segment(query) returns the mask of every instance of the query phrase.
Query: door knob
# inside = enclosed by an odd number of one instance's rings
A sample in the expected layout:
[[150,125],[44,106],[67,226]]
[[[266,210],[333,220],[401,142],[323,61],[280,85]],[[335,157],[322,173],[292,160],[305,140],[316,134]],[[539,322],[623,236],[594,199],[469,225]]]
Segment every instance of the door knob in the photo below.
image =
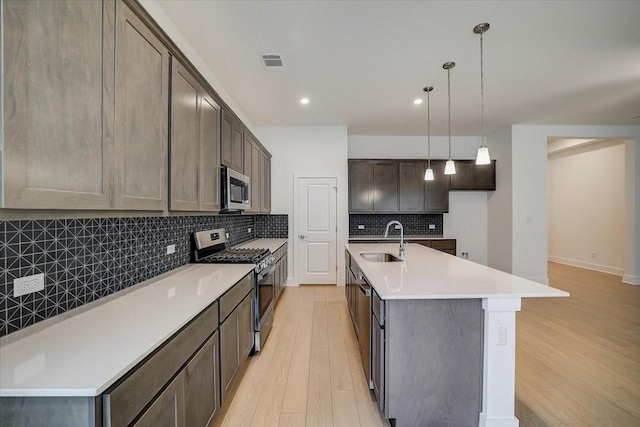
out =
[[302,241],[303,240],[307,237],[304,235],[299,235],[299,237]]

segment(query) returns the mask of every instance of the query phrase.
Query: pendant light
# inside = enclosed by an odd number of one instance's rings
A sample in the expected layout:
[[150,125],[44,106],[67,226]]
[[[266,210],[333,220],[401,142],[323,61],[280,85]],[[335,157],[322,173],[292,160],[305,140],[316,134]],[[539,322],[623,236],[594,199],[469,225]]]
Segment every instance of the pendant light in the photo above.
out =
[[451,106],[450,83],[450,70],[455,67],[455,62],[446,62],[442,67],[447,70],[448,82],[448,132],[449,154],[449,158],[445,165],[445,169],[444,174],[448,175],[452,175],[456,173],[455,164],[451,156]]
[[433,171],[431,167],[430,146],[430,92],[434,89],[431,85],[423,89],[427,94],[427,125],[428,129],[427,133],[428,141],[428,164],[427,168],[425,172],[424,179],[426,181],[434,181],[434,175]]
[[484,111],[484,99],[483,66],[483,34],[490,29],[490,23],[482,23],[475,26],[473,30],[474,34],[480,34],[480,69],[481,91],[481,115],[482,137],[481,146],[477,149],[476,165],[485,165],[491,162],[488,148],[486,145]]

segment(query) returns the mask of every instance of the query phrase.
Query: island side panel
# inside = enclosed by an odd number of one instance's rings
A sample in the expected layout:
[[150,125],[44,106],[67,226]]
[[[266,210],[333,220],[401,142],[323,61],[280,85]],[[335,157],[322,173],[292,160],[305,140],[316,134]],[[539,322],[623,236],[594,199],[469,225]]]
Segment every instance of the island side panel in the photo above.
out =
[[454,300],[386,300],[386,368],[385,417],[396,420],[396,427],[448,425],[477,427],[482,401],[483,333],[483,313],[481,299],[458,299]]
[[98,397],[6,397],[0,398],[0,424],[4,427],[22,427],[39,426],[62,427],[102,427],[101,395]]

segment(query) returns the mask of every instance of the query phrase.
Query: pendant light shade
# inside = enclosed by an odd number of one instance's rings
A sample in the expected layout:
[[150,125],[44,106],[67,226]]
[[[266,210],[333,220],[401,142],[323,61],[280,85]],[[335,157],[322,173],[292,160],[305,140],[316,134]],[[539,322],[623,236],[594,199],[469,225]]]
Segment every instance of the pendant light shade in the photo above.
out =
[[428,160],[427,169],[425,170],[424,181],[431,181],[435,180],[433,171],[431,167],[430,148],[430,92],[434,89],[431,85],[423,89],[427,94],[427,122],[428,128],[427,132],[428,142]]
[[448,126],[449,158],[446,163],[445,168],[444,175],[451,175],[456,173],[455,164],[451,156],[451,107],[450,74],[450,70],[455,67],[455,62],[446,62],[443,66],[444,69],[447,70],[448,82]]
[[481,146],[477,149],[476,165],[485,165],[491,162],[488,148],[486,145],[485,129],[484,110],[484,86],[483,63],[483,34],[490,29],[490,24],[486,23],[482,23],[475,26],[473,30],[475,34],[480,34],[480,71],[481,93],[481,115],[482,137]]

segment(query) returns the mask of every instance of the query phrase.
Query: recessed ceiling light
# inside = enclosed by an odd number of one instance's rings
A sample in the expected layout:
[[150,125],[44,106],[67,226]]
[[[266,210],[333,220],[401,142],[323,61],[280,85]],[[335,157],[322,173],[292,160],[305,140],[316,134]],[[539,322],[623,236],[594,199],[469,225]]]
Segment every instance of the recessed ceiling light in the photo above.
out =
[[309,99],[305,97],[306,98],[301,98],[300,101],[301,104],[305,105],[309,104],[310,100]]
[[416,105],[419,105],[423,103],[423,100],[419,98],[416,99],[412,102]]

